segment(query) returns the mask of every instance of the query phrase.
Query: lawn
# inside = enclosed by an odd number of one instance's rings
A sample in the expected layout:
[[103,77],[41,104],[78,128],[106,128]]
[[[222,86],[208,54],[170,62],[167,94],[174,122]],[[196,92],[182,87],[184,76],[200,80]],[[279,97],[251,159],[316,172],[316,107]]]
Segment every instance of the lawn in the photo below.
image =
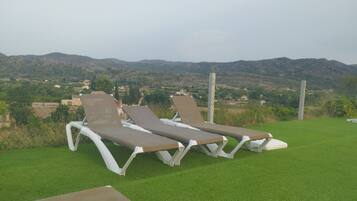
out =
[[[125,177],[119,176],[107,170],[98,152],[93,144],[82,144],[77,152],[70,152],[65,146],[61,147],[40,148],[0,152],[0,200],[9,201],[18,201],[33,200],[50,196],[106,185],[111,185],[134,201],[139,200],[152,201],[165,200],[265,200],[294,200],[298,201],[311,200],[357,200],[357,124],[348,123],[343,119],[320,119],[316,120],[281,122],[258,126],[254,128],[272,132],[274,137],[288,142],[290,148],[260,153],[244,151],[237,152],[236,159],[212,158],[197,152],[192,151],[184,159],[181,166],[173,168],[164,165],[152,154],[139,155],[130,166]],[[120,156],[119,161],[123,162],[129,156],[129,150],[112,145],[111,149],[113,155]]]

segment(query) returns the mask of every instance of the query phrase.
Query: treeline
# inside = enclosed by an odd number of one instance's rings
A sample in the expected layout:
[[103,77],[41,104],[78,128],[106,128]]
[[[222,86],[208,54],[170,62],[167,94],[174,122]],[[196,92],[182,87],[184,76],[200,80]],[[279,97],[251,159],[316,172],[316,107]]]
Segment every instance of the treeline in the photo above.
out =
[[[75,108],[61,105],[47,119],[39,119],[31,111],[31,102],[59,102],[63,99],[69,99],[74,94],[79,92],[74,89],[74,85],[62,84],[62,88],[53,88],[54,82],[43,83],[26,81],[12,81],[8,82],[0,82],[0,116],[9,113],[16,123],[10,128],[0,130],[0,149],[27,147],[43,145],[59,145],[65,143],[65,131],[64,126],[68,121],[84,119],[84,112],[82,107]],[[267,90],[262,88],[236,89],[218,88],[216,95],[217,99],[215,121],[224,124],[241,126],[272,121],[289,120],[296,119],[298,106],[298,92],[291,90]],[[80,93],[89,93],[93,91],[104,91],[113,95],[117,100],[122,100],[124,104],[138,104],[141,100],[141,104],[150,106],[159,117],[171,117],[175,113],[171,108],[170,95],[180,88],[168,87],[145,88],[141,82],[127,82],[112,80],[106,76],[101,75],[93,78],[89,89],[83,89]],[[350,76],[341,80],[338,91],[323,90],[315,91],[307,90],[305,116],[308,118],[325,116],[338,117],[357,117],[357,103],[356,99],[357,89],[357,77]],[[207,89],[191,87],[184,87],[186,91],[192,94],[200,106],[207,106]],[[241,104],[237,106],[224,105],[224,100],[235,100],[243,96],[247,96],[250,101],[246,104]]]

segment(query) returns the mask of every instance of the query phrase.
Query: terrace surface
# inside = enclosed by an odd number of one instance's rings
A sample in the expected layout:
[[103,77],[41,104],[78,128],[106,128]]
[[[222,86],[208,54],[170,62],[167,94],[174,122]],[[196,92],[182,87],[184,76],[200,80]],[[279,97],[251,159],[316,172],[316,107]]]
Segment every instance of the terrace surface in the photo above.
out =
[[[81,144],[77,152],[70,152],[66,146],[5,151],[0,152],[0,201],[18,201],[33,200],[55,195],[77,191],[98,186],[111,185],[134,201],[139,200],[153,201],[164,200],[280,200],[288,201],[321,200],[357,200],[357,124],[348,123],[343,119],[316,119],[318,120],[280,122],[258,126],[254,128],[272,132],[275,138],[281,139],[289,143],[290,148],[260,153],[254,153],[246,151],[238,152],[235,159],[211,158],[198,152],[190,152],[179,167],[171,168],[162,164],[153,154],[138,155],[129,168],[125,177],[121,177],[107,170],[98,152],[93,144]],[[111,145],[111,151],[121,163],[128,158],[130,151],[123,148]]]

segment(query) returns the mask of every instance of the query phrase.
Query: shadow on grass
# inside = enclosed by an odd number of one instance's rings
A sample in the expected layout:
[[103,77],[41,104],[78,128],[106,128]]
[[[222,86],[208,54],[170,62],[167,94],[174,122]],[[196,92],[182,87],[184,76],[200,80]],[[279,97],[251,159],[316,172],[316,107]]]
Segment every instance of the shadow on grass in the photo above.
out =
[[[162,176],[166,174],[176,174],[180,172],[202,167],[206,167],[210,165],[215,165],[219,163],[229,162],[233,160],[239,160],[243,158],[253,156],[258,153],[253,153],[246,150],[241,150],[237,153],[235,159],[229,159],[220,157],[216,158],[208,156],[197,150],[192,149],[188,153],[182,160],[180,166],[171,167],[162,163],[157,157],[155,153],[150,153],[138,154],[127,169],[126,175],[122,180],[130,180],[144,178],[154,177],[158,176]],[[97,165],[100,164],[103,168],[107,170],[105,164],[100,155],[94,144],[90,143],[85,144],[80,144],[78,149],[77,154],[86,159],[91,161]],[[123,165],[130,156],[133,151],[124,147],[118,146],[111,143],[106,143],[109,149],[114,157],[118,163],[121,168]],[[235,143],[230,142],[226,147],[226,150],[231,150],[235,147]]]

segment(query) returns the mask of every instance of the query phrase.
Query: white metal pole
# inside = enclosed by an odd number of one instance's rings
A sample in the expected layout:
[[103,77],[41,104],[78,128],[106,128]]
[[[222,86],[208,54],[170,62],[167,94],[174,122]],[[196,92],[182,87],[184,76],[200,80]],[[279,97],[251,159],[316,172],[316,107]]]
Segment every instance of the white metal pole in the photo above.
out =
[[209,76],[209,81],[208,98],[208,122],[210,123],[214,123],[214,110],[215,94],[215,90],[216,74],[215,72],[211,72]]
[[298,116],[298,120],[303,120],[304,118],[304,108],[305,100],[306,84],[306,80],[302,80],[301,83],[300,94],[299,107]]

